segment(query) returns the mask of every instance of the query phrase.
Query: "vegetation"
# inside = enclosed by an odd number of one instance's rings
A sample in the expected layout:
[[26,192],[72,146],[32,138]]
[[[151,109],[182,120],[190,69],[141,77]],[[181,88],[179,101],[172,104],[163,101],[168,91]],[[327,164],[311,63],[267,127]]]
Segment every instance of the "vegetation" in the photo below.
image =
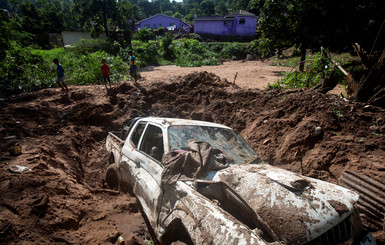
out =
[[301,57],[301,62],[300,71],[304,70],[304,63],[307,49],[317,50],[322,46],[327,47],[333,50],[342,50],[347,46],[351,47],[352,42],[357,42],[368,50],[370,49],[384,20],[383,13],[385,9],[385,5],[379,2],[369,2],[361,0],[347,2],[340,0],[334,1],[314,0],[310,1],[306,0],[295,0],[291,1],[279,0],[250,0],[249,5],[252,9],[260,11],[258,22],[258,27],[260,31],[262,40],[268,41],[271,51],[280,50],[288,47],[295,46],[300,49]]
[[[0,65],[0,72],[1,76],[0,87],[1,90],[8,93],[15,93],[40,89],[55,86],[56,72],[55,66],[52,61],[55,57],[59,59],[65,70],[67,83],[72,84],[85,84],[100,83],[102,79],[100,68],[102,58],[105,58],[111,69],[111,76],[112,82],[117,81],[121,81],[129,77],[128,54],[130,48],[121,46],[120,43],[107,41],[99,39],[82,40],[75,45],[65,48],[56,48],[48,50],[37,49],[30,47],[24,47],[14,40],[12,47],[5,51],[3,62]],[[137,58],[137,63],[139,67],[150,65],[155,65],[174,64],[187,67],[191,66],[212,65],[219,65],[218,57],[226,58],[235,56],[238,58],[244,58],[248,51],[248,45],[243,43],[213,43],[207,44],[198,42],[196,39],[188,39],[172,40],[171,35],[167,35],[157,40],[150,40],[146,42],[138,41],[132,41],[132,49]]]
[[[67,72],[67,82],[80,84],[97,82],[100,78],[98,69],[101,57],[106,58],[112,66],[113,79],[123,79],[127,74],[128,49],[133,49],[138,59],[138,66],[170,64],[185,66],[216,65],[219,58],[234,59],[243,59],[248,53],[265,58],[274,56],[285,57],[281,52],[289,47],[294,47],[294,51],[285,64],[296,68],[278,84],[271,86],[282,87],[293,87],[312,86],[330,74],[332,65],[329,60],[323,58],[317,54],[313,57],[306,56],[307,51],[316,52],[323,46],[336,53],[347,53],[353,51],[350,44],[359,42],[361,54],[370,53],[364,63],[369,72],[380,65],[375,65],[383,48],[384,35],[378,35],[384,20],[385,5],[378,1],[357,0],[353,1],[297,0],[288,1],[280,0],[185,0],[181,2],[166,0],[65,0],[0,0],[0,8],[7,11],[1,11],[0,18],[0,90],[13,93],[38,89],[52,86],[55,74],[52,58],[59,57]],[[258,27],[256,39],[249,43],[224,42],[220,43],[207,43],[199,42],[198,36],[176,40],[162,29],[153,30],[147,29],[138,31],[133,35],[135,22],[159,13],[183,19],[191,23],[195,16],[223,16],[241,9],[258,15]],[[82,41],[71,48],[55,48],[48,40],[48,33],[57,33],[63,30],[91,30],[92,37],[98,37],[102,32],[108,37],[108,41]],[[356,81],[363,80],[363,67],[360,62],[339,62],[350,71]],[[382,76],[381,72],[371,75],[371,79],[379,80]],[[362,92],[358,97],[368,100],[367,92]],[[336,72],[335,76],[339,81],[343,77]],[[380,90],[384,87],[372,85]],[[379,90],[372,90],[380,94]]]
[[86,51],[79,49],[76,47],[68,49],[61,48],[57,48],[49,50],[44,50],[15,46],[11,49],[7,50],[5,58],[0,66],[1,81],[0,82],[0,89],[5,92],[10,93],[15,93],[40,89],[55,86],[56,76],[56,67],[52,60],[58,57],[65,70],[66,78],[66,82],[73,84],[82,84],[102,82],[102,76],[100,71],[101,59],[104,57],[111,68],[111,77],[112,81],[121,81],[128,72],[128,64],[119,56],[115,56],[104,51],[89,52],[84,55]]
[[[333,78],[338,83],[343,84],[345,83],[343,74],[339,69],[335,67],[327,50],[323,50],[323,52],[318,52],[308,55],[306,63],[304,65],[305,69],[301,73],[298,68],[300,61],[300,57],[295,57],[284,59],[278,58],[278,55],[271,59],[273,65],[285,66],[293,68],[290,72],[283,74],[283,78],[275,83],[268,86],[271,88],[287,89],[296,88],[302,88],[306,87],[309,88],[314,87],[320,83],[324,79],[328,77],[333,71]],[[359,80],[363,74],[363,67],[356,64],[352,66],[352,63],[356,63],[357,58],[355,58],[350,55],[345,53],[346,54],[333,54],[333,60],[336,60],[343,67]]]

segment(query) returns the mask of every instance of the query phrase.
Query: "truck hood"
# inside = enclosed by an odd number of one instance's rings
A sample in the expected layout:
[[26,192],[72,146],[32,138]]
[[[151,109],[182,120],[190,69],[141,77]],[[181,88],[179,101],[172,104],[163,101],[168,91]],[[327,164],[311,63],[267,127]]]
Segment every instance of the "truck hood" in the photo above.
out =
[[356,193],[345,188],[329,183],[300,175],[266,164],[251,164],[249,165],[234,165],[222,170],[209,172],[205,179],[225,183],[237,193],[250,207],[254,211],[267,223],[279,239],[291,244],[301,244],[313,240],[339,223],[355,211],[354,205],[357,201],[359,197]]

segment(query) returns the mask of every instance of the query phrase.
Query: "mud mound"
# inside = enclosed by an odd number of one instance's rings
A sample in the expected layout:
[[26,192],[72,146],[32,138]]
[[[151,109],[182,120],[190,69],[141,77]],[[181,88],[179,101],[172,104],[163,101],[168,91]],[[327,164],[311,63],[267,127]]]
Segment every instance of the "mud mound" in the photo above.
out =
[[[241,89],[211,73],[202,72],[187,75],[170,84],[159,83],[134,85],[130,83],[115,84],[108,92],[101,86],[71,86],[69,96],[62,96],[57,88],[19,95],[0,102],[0,157],[1,161],[0,186],[2,193],[0,197],[0,243],[17,244],[23,243],[42,244],[52,243],[63,244],[104,244],[115,243],[120,234],[144,244],[151,237],[134,197],[105,189],[103,178],[108,162],[104,147],[106,134],[112,130],[118,130],[134,116],[151,116],[174,117],[212,121],[232,127],[241,133],[263,160],[298,173],[336,183],[345,169],[369,175],[383,183],[385,178],[385,111],[378,108],[361,104],[332,95],[325,95],[309,90],[280,91],[276,90],[263,91],[255,89]],[[10,166],[21,165],[30,169],[23,173],[10,172]],[[372,229],[378,241],[385,242],[384,231]],[[22,155],[11,155],[14,144],[20,144]]]

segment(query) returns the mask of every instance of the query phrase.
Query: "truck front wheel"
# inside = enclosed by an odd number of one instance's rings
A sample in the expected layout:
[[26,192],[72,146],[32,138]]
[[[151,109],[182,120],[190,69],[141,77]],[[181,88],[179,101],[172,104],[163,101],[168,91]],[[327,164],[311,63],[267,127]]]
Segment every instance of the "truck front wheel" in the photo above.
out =
[[118,171],[118,167],[116,163],[113,163],[107,168],[105,176],[105,180],[109,188],[113,189],[114,190],[119,190],[120,180]]

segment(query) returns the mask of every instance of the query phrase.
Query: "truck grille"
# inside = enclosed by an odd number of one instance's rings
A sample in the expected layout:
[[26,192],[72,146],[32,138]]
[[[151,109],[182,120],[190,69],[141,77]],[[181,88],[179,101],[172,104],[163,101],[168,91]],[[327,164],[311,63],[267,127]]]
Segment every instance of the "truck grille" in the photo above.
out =
[[315,244],[320,245],[329,245],[336,244],[349,240],[352,236],[352,229],[351,218],[349,215],[347,218],[326,232],[317,238],[307,243],[306,245],[311,245]]

